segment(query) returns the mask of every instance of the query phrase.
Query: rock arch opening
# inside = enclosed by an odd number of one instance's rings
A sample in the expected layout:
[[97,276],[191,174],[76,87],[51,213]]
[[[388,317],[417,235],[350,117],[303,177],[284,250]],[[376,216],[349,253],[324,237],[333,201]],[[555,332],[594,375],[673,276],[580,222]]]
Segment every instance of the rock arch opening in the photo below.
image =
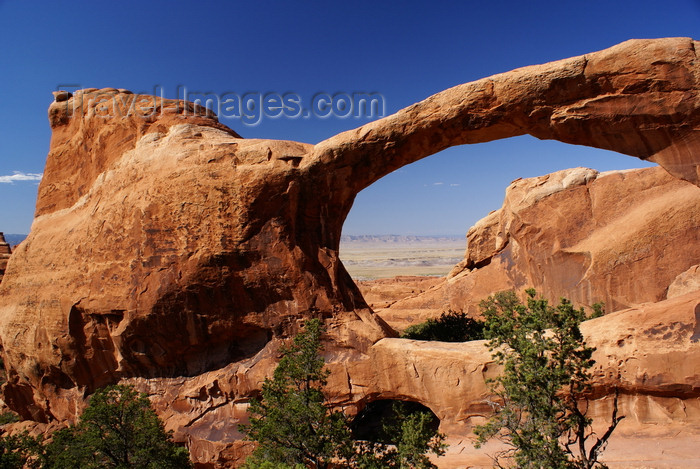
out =
[[388,434],[385,428],[400,428],[402,421],[408,416],[419,413],[423,413],[429,416],[429,429],[437,433],[441,421],[430,408],[418,402],[395,399],[380,399],[368,402],[356,416],[350,425],[352,436],[355,440],[361,440],[392,444],[397,443],[394,440],[395,434]]
[[654,163],[607,150],[563,143],[555,140],[542,140],[526,135],[491,142],[453,147],[407,165],[377,181],[359,193],[344,223],[340,247],[340,257],[353,279],[358,280],[392,277],[399,275],[444,276],[464,257],[466,233],[474,224],[502,206],[506,189],[513,180],[542,176],[575,167],[588,167],[601,173],[658,166]]

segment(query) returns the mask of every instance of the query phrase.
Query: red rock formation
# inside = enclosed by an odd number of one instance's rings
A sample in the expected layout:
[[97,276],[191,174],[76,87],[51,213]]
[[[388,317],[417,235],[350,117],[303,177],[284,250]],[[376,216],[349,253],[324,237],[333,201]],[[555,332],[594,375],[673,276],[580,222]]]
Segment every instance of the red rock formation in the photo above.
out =
[[599,173],[591,169],[577,168],[534,178],[514,181],[507,189],[503,206],[475,224],[467,233],[468,245],[464,260],[438,286],[395,302],[378,312],[393,326],[406,327],[406,318],[418,322],[450,309],[478,314],[480,300],[498,291],[534,287],[554,302],[563,296],[580,305],[604,302],[609,312],[698,290],[696,266],[700,261],[700,188],[677,180],[658,168]]
[[398,276],[396,277],[362,281],[358,281],[357,283],[365,299],[374,311],[375,310],[387,308],[396,302],[415,295],[419,295],[438,285],[442,285],[442,279],[438,277],[414,276]]
[[698,291],[700,290],[700,265],[694,265],[684,272],[677,276],[668,288],[666,296],[668,298],[674,298],[678,296],[681,296],[687,293]]
[[[610,416],[610,388],[617,387],[620,391],[620,412],[626,416],[616,433],[621,437],[648,438],[674,438],[686,445],[695,441],[700,425],[700,405],[698,384],[700,380],[700,299],[693,293],[617,312],[583,323],[582,330],[589,344],[597,348],[593,370],[596,398],[591,403],[590,415],[604,423]],[[441,419],[441,430],[465,439],[464,446],[470,447],[471,429],[489,414],[487,379],[499,373],[482,341],[459,343],[440,343],[388,338],[378,341],[362,359],[330,352],[326,358],[332,371],[329,383],[336,403],[351,412],[376,399],[396,399],[418,401],[430,408]],[[244,403],[233,398],[239,386],[250,390],[261,377],[261,366],[246,364],[236,364],[192,378],[136,380],[129,381],[151,395],[168,429],[173,429],[180,440],[189,441],[198,461],[211,467],[227,467],[220,461],[222,450],[230,460],[242,460],[248,451],[236,430],[236,423],[245,422]],[[471,462],[485,456],[483,451],[458,459],[456,464],[440,463],[441,469],[471,467]],[[275,363],[273,357],[260,357],[269,368]],[[633,454],[626,456],[627,460],[636,461]]]
[[[692,39],[629,41],[602,52],[505,73],[449,89],[386,118],[312,145],[283,141],[244,139],[187,103],[135,96],[120,89],[86,90],[73,96],[59,92],[49,110],[53,136],[31,233],[14,255],[0,289],[0,334],[10,381],[3,390],[6,402],[25,417],[41,421],[73,419],[83,402],[82,398],[96,387],[119,380],[132,380],[163,394],[152,397],[182,439],[194,441],[193,454],[203,464],[212,464],[222,454],[237,458],[236,433],[207,433],[205,423],[219,412],[233,417],[271,368],[279,341],[295,332],[301,319],[319,315],[328,319],[328,353],[338,402],[350,405],[386,392],[380,378],[371,378],[373,358],[385,345],[372,346],[391,332],[371,311],[337,257],[342,224],[358,192],[391,171],[453,145],[481,142],[523,134],[604,148],[658,162],[672,175],[699,185],[700,69]],[[432,409],[445,416],[447,409]]]
[[[700,333],[698,294],[690,294],[621,311],[584,323],[581,328],[589,345],[596,347],[594,369],[595,395],[605,396],[612,387],[618,387],[623,395],[626,416],[640,424],[666,418],[662,412],[650,412],[631,403],[643,396],[650,399],[682,401],[687,405],[685,417],[694,425],[700,424],[700,401],[698,397],[700,373],[700,348],[697,344]],[[357,399],[357,391],[364,391],[364,398],[398,398],[418,401],[429,407],[438,415],[445,430],[459,431],[458,427],[478,423],[489,410],[486,400],[489,396],[485,379],[498,374],[483,341],[460,343],[425,342],[402,339],[383,339],[370,349],[370,366],[366,363],[353,363],[344,366],[351,379],[334,383],[339,389],[343,389],[341,382],[351,383],[347,393]]]
[[[3,284],[2,293],[13,297],[2,304],[2,336],[10,369],[10,382],[5,391],[6,401],[28,418],[44,421],[54,418],[62,420],[76,415],[76,397],[121,378],[197,375],[255,355],[273,339],[294,333],[297,319],[311,315],[335,316],[343,326],[336,337],[339,346],[364,350],[389,332],[372,314],[337,258],[340,221],[327,221],[313,185],[304,185],[298,159],[310,152],[313,146],[292,142],[243,140],[209,116],[191,116],[193,107],[174,101],[159,101],[156,116],[127,115],[127,110],[102,116],[99,106],[108,97],[112,106],[138,102],[143,98],[111,89],[82,92],[52,104],[49,113],[54,133],[45,176],[41,183],[32,233],[17,251],[17,258]],[[337,233],[325,228],[337,224]]]

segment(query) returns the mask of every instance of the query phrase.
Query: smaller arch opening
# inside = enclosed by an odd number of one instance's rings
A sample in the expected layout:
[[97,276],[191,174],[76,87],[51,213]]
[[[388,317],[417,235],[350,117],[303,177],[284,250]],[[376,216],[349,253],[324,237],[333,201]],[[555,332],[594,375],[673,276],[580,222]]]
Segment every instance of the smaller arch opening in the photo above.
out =
[[354,418],[350,426],[353,439],[386,444],[396,444],[395,439],[399,434],[396,430],[401,428],[401,423],[410,415],[421,413],[427,414],[429,418],[429,429],[436,433],[440,425],[440,420],[430,408],[418,402],[406,401],[395,399],[380,399],[368,403]]

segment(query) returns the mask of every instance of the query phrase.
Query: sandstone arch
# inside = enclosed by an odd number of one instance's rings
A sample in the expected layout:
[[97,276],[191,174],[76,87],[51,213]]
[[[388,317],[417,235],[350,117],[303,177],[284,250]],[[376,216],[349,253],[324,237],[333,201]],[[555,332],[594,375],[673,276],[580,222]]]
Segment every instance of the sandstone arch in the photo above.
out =
[[[130,378],[155,384],[182,379],[192,368],[218,383],[182,398],[182,408],[205,408],[197,396],[235,400],[247,397],[270,368],[278,341],[295,331],[298,319],[318,315],[328,318],[330,351],[338,373],[350,376],[376,342],[392,333],[370,310],[338,258],[341,228],[357,193],[389,172],[453,145],[481,142],[528,133],[535,137],[603,148],[657,162],[674,176],[700,186],[700,73],[695,40],[680,38],[630,41],[596,53],[501,74],[446,90],[388,117],[313,145],[284,141],[243,139],[208,115],[183,102],[153,100],[157,112],[146,115],[99,116],[99,104],[89,98],[101,95],[129,106],[137,98],[122,89],[84,90],[72,96],[59,95],[48,111],[53,135],[31,234],[12,257],[0,288],[0,332],[10,379],[5,391],[5,400],[25,417],[41,421],[73,419],[83,396],[99,384]],[[256,357],[215,369],[191,361],[227,341],[239,341],[248,330],[269,331],[273,338]],[[347,401],[359,398],[349,389]],[[185,381],[194,388],[198,377]]]

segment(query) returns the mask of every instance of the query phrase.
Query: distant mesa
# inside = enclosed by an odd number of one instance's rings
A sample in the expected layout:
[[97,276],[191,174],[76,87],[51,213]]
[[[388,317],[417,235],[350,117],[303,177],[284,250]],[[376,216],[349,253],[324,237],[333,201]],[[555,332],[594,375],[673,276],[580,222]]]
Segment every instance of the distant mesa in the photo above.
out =
[[461,241],[465,240],[464,235],[379,235],[343,235],[341,238],[341,243],[392,243],[396,244],[409,243],[432,243],[444,241],[452,242],[457,240]]
[[26,239],[28,235],[24,234],[5,234],[4,237],[6,241],[13,249]]
[[12,251],[10,245],[6,240],[4,234],[0,231],[0,283],[4,276],[8,261],[11,256]]
[[399,276],[411,276],[415,275],[434,276],[443,276],[450,272],[453,266],[463,259],[466,242],[464,235],[448,236],[383,235],[342,235],[340,246],[340,255],[343,263],[354,280],[366,280]]

